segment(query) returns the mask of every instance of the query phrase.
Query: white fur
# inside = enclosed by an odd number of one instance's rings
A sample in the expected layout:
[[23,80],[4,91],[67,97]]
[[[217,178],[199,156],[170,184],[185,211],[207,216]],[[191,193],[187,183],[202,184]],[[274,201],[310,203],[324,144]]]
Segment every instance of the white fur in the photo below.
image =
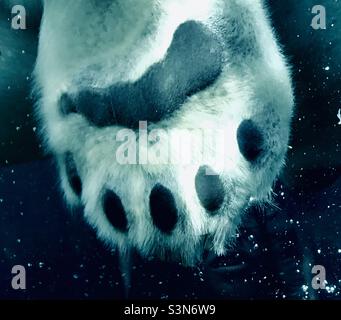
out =
[[[58,161],[62,185],[66,199],[72,205],[84,204],[85,217],[107,243],[124,251],[132,246],[144,254],[166,255],[170,250],[174,256],[189,264],[194,262],[200,253],[202,235],[210,234],[212,248],[217,254],[222,254],[233,238],[243,213],[251,198],[261,201],[268,201],[271,187],[283,164],[288,141],[293,99],[290,77],[286,64],[277,46],[261,2],[257,0],[140,0],[95,1],[91,0],[46,0],[40,37],[39,52],[35,71],[37,87],[41,97],[38,104],[38,114],[41,119],[43,136],[49,149],[55,154]],[[75,81],[81,86],[87,84],[90,77],[93,86],[104,87],[120,81],[135,81],[154,63],[163,58],[171,42],[174,31],[182,22],[193,19],[201,21],[213,30],[220,28],[222,23],[234,24],[237,20],[237,30],[230,34],[228,24],[226,36],[230,42],[223,73],[214,85],[188,99],[183,107],[168,120],[160,122],[157,126],[171,131],[180,128],[220,128],[225,130],[228,144],[221,154],[226,160],[225,168],[217,168],[213,162],[191,165],[134,165],[122,166],[117,163],[115,154],[119,145],[114,136],[120,127],[95,128],[89,125],[86,119],[80,115],[60,116],[57,103],[62,92],[77,90],[74,86]],[[224,205],[219,215],[212,217],[207,214],[200,204],[195,191],[194,178],[200,165],[211,165],[221,176],[231,196],[231,202]],[[149,194],[155,183],[160,183],[172,190],[180,213],[180,220],[172,235],[164,235],[153,225],[149,211]],[[238,126],[245,119],[253,119],[262,124],[269,153],[255,169],[239,153],[236,137]],[[114,230],[107,220],[101,208],[101,196],[106,189],[112,189],[119,195],[127,212],[130,229],[127,235]],[[68,184],[62,159],[67,150],[73,153],[83,184],[82,200],[77,199]],[[248,41],[253,51],[243,58],[235,54],[234,41]]]

